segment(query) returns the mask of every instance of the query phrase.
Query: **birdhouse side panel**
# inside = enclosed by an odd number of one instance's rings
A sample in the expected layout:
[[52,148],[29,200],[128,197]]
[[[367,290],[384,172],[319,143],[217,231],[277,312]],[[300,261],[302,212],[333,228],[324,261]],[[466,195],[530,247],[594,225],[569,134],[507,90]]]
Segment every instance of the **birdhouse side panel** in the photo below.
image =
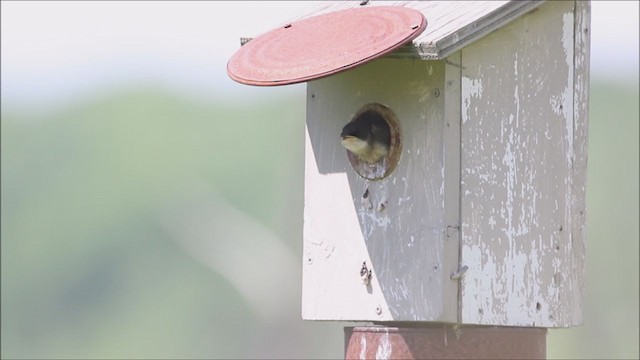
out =
[[[449,279],[449,275],[458,265],[457,251],[445,251],[445,246],[459,248],[458,239],[445,244],[444,131],[444,93],[445,61],[425,61],[401,59],[380,59],[346,72],[308,83],[307,100],[307,137],[305,159],[305,188],[303,292],[303,318],[319,320],[402,321],[457,321],[457,284]],[[340,131],[365,104],[377,103],[388,107],[398,118],[402,135],[402,153],[396,168],[389,176],[377,181],[368,180],[357,174],[348,159],[346,149],[340,145]],[[369,284],[360,276],[363,265],[372,272]]]
[[586,196],[588,124],[590,78],[589,70],[590,66],[590,23],[591,7],[590,1],[576,1],[575,5],[574,48],[574,127],[573,131],[574,141],[572,172],[572,213],[573,217],[572,228],[572,243],[575,248],[573,255],[572,274],[576,284],[580,287],[580,291],[573,291],[574,300],[573,317],[575,324],[582,323],[582,306],[585,294],[584,283],[584,277],[586,273],[585,259],[586,255]]
[[462,240],[461,263],[470,268],[462,279],[462,322],[476,324],[549,327],[567,327],[581,322],[581,310],[576,295],[582,289],[582,269],[574,269],[575,255],[584,256],[582,239],[571,236],[576,221],[583,222],[584,218],[574,218],[574,189],[584,187],[584,177],[575,177],[572,166],[585,166],[583,162],[575,164],[575,143],[583,141],[584,131],[579,136],[575,131],[574,116],[574,2],[547,2],[539,8],[462,50],[461,210]]

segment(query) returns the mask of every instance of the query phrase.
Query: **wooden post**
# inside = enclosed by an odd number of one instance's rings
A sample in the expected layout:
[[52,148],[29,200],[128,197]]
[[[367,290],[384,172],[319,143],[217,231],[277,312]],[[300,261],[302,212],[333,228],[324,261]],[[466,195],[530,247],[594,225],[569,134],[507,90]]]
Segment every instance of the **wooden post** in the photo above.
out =
[[364,327],[345,327],[345,359],[546,359],[546,329],[542,328],[495,327],[473,326],[455,326],[444,324],[432,324],[424,326],[400,327],[372,326]]

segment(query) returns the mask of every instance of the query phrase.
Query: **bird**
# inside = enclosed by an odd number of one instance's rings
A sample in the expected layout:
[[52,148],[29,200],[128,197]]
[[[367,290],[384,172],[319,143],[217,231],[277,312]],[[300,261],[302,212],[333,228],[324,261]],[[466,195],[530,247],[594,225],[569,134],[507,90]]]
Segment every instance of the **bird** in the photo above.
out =
[[355,155],[360,160],[370,164],[374,164],[383,158],[388,155],[390,146],[390,131],[389,126],[382,116],[378,112],[371,110],[367,110],[343,127],[341,134],[341,143],[347,150]]

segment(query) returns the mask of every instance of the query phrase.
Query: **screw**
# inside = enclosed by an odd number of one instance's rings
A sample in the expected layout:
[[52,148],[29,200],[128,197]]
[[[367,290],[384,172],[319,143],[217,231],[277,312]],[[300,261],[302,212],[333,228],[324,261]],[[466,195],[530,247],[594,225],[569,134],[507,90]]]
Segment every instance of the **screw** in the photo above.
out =
[[439,97],[440,95],[440,90],[436,88],[434,91],[434,95],[435,97]]
[[378,305],[375,310],[376,314],[381,315],[382,311],[381,307]]
[[468,270],[468,266],[464,265],[452,273],[450,277],[451,280],[457,280],[463,277],[467,270]]

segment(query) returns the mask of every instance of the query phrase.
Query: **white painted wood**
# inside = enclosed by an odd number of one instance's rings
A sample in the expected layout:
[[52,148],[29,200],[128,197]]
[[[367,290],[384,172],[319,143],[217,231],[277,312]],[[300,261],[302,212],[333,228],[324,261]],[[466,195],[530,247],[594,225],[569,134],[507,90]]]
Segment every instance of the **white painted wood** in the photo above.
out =
[[[461,108],[460,104],[461,94],[461,53],[457,52],[448,57],[445,61],[444,105],[445,109],[444,127],[445,167],[445,178],[444,191],[445,195],[444,210],[445,229],[444,248],[445,258],[455,260],[460,259],[460,152]],[[445,284],[447,293],[456,293],[458,298],[456,302],[444,303],[449,318],[460,320],[459,287],[459,281],[450,279]],[[460,270],[463,265],[457,262],[452,262],[446,264],[446,270],[449,275]]]
[[[318,320],[457,321],[457,285],[449,279],[450,272],[458,265],[457,240],[451,239],[445,247],[445,209],[455,209],[455,205],[446,205],[445,201],[458,202],[457,198],[445,198],[445,176],[454,175],[459,160],[445,155],[444,138],[455,141],[456,135],[444,129],[444,97],[445,63],[403,59],[382,59],[331,77],[308,83],[307,134],[305,157],[305,173],[304,254],[302,308],[303,318]],[[339,141],[340,130],[363,105],[374,101],[389,106],[396,114],[401,125],[403,140],[403,152],[396,170],[388,177],[379,181],[367,181],[354,172]],[[373,270],[371,288],[364,285],[359,274],[363,260]],[[456,223],[458,219],[448,217],[447,222]],[[369,192],[367,200],[362,198],[367,188]],[[450,180],[458,184],[458,178]]]
[[[336,75],[308,83],[305,158],[305,189],[302,316],[310,320],[396,321],[431,321],[507,326],[564,327],[581,325],[584,296],[585,216],[589,71],[589,2],[547,2],[514,21],[441,60],[430,61],[402,58],[383,58]],[[381,181],[368,181],[355,174],[339,141],[340,130],[362,106],[375,101],[390,107],[400,120],[404,149],[395,172]],[[373,271],[370,285],[364,284],[359,273],[363,262]]]
[[[406,46],[389,55],[395,57],[414,57],[428,60],[443,59],[466,45],[499,28],[522,15],[540,6],[544,1],[504,1],[378,1],[374,0],[363,6],[371,7],[380,6],[401,6],[415,9],[423,13],[428,23],[426,30],[413,41],[412,46]],[[310,17],[344,9],[360,7],[361,1],[328,1],[312,8],[307,12],[288,21],[291,22],[300,20]],[[242,38],[240,43],[245,43],[250,38]],[[279,24],[275,27],[285,24]]]
[[588,117],[589,91],[590,37],[590,1],[576,1],[575,7],[574,46],[574,126],[573,130],[574,140],[572,171],[572,213],[573,217],[571,239],[573,250],[573,258],[572,271],[573,282],[580,287],[579,291],[573,291],[573,318],[575,324],[582,324],[582,312],[584,297],[584,285],[586,246],[586,187],[587,165]]
[[[548,2],[538,9],[462,50],[462,170],[461,177],[462,263],[470,267],[462,280],[462,323],[549,327],[564,327],[580,324],[582,276],[574,266],[581,266],[584,254],[580,232],[584,218],[576,218],[574,211],[582,207],[584,192],[573,198],[573,188],[583,189],[586,148],[581,145],[576,159],[576,136],[582,145],[584,133],[577,134],[574,119],[574,2]],[[586,122],[580,117],[578,128],[586,131]],[[572,240],[572,234],[581,238]]]

